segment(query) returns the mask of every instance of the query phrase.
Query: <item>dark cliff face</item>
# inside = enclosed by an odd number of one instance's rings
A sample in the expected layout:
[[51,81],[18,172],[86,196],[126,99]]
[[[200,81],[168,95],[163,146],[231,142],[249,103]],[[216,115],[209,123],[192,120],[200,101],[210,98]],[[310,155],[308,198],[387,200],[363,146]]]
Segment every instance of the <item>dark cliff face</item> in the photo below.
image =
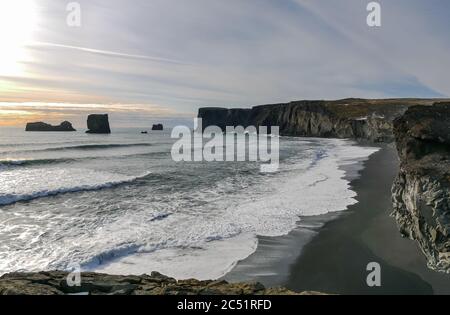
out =
[[25,131],[64,131],[62,132],[69,131],[76,131],[73,127],[71,123],[67,121],[65,121],[60,124],[61,125],[55,126],[42,122],[27,123]]
[[394,130],[400,162],[400,170],[392,188],[394,210],[393,214],[397,221],[400,230],[403,235],[417,241],[421,249],[427,258],[429,267],[436,270],[450,272],[450,103],[439,103],[431,107],[412,107],[401,117],[394,121]]
[[87,126],[89,130],[85,132],[87,133],[98,134],[107,134],[111,133],[108,116],[107,114],[93,114],[88,116],[87,122]]
[[251,109],[231,109],[212,107],[208,107],[199,109],[198,117],[202,118],[203,128],[204,129],[207,127],[212,125],[220,127],[223,130],[225,130],[226,126],[242,126],[247,127],[249,123],[249,119],[251,111]]
[[218,126],[223,130],[229,126],[279,126],[281,135],[319,137],[347,138],[362,139],[377,142],[393,142],[393,120],[405,112],[408,107],[414,105],[431,105],[435,100],[421,99],[395,99],[377,100],[355,99],[346,99],[335,101],[299,101],[277,104],[256,106],[251,109],[200,108],[197,116],[203,119],[203,128],[212,125]]

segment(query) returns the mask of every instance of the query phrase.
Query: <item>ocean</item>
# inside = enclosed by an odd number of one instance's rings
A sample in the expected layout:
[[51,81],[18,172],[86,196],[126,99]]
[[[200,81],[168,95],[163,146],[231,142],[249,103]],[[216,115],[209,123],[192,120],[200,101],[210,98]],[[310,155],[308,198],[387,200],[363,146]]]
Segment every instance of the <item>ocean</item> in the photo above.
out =
[[0,128],[0,274],[16,271],[34,271],[58,269],[69,269],[77,263],[84,270],[118,274],[141,274],[156,271],[178,278],[216,279],[226,274],[238,261],[246,258],[257,249],[257,236],[282,236],[295,229],[301,216],[312,216],[344,210],[356,201],[342,166],[361,163],[378,149],[359,145],[351,140],[280,137],[280,167],[276,173],[261,173],[258,162],[173,162],[170,152],[175,139],[171,139],[169,131],[140,134],[140,129],[115,129],[111,135],[89,135],[82,132],[28,132],[14,128]]

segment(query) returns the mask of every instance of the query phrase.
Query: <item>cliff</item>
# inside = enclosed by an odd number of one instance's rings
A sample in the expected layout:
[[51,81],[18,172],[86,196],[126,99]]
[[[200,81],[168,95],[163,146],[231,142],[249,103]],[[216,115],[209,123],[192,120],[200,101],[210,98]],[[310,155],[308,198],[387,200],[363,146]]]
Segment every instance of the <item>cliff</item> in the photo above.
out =
[[110,275],[95,273],[82,273],[80,278],[81,282],[81,286],[68,286],[67,281],[68,273],[59,271],[48,271],[50,272],[28,273],[12,273],[4,275],[0,278],[0,295],[52,295],[75,294],[104,295],[218,295],[292,295],[296,294],[307,295],[317,295],[317,292],[307,292],[297,293],[281,288],[266,289],[261,283],[230,283],[221,280],[215,281],[201,281],[192,279],[184,280],[176,280],[152,271],[151,275],[131,276]]
[[88,131],[86,131],[86,133],[99,134],[107,134],[111,133],[108,116],[107,114],[92,114],[88,116],[87,123]]
[[39,122],[27,123],[25,131],[76,131],[73,127],[71,123],[67,121],[63,121],[60,125],[54,126],[43,122]]
[[394,210],[393,214],[403,235],[417,241],[421,249],[427,258],[429,267],[438,271],[450,272],[450,138],[450,103],[438,103],[431,107],[414,106],[410,108],[403,116],[396,119],[394,123],[394,131],[400,162],[400,170],[392,189]]
[[203,129],[213,124],[225,130],[225,126],[272,126],[280,126],[280,135],[293,136],[300,136],[361,139],[377,142],[393,142],[393,120],[402,114],[412,105],[431,105],[437,100],[427,99],[382,99],[378,100],[358,99],[344,99],[335,101],[297,101],[286,103],[256,106],[250,109],[231,109],[208,107],[199,109],[198,117],[203,119]]

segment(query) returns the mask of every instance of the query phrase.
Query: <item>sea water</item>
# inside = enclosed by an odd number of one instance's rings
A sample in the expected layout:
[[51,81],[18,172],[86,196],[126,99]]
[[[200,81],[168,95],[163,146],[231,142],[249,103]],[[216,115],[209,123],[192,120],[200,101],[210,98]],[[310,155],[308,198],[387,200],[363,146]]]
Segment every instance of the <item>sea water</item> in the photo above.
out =
[[341,165],[360,162],[377,150],[372,147],[364,147],[348,140],[280,137],[280,167],[276,173],[261,173],[257,162],[174,162],[171,157],[171,148],[176,139],[170,139],[170,131],[142,134],[136,129],[117,129],[110,135],[88,135],[81,132],[27,132],[12,128],[1,128],[0,133],[0,274],[15,271],[33,271],[55,269],[67,269],[77,263],[82,269],[117,274],[141,274],[156,271],[178,278],[192,278],[207,279],[222,277],[239,261],[253,253],[257,246],[257,236],[278,236],[286,234],[296,227],[301,216],[312,216],[332,212],[342,211],[355,202],[355,193],[351,190]]

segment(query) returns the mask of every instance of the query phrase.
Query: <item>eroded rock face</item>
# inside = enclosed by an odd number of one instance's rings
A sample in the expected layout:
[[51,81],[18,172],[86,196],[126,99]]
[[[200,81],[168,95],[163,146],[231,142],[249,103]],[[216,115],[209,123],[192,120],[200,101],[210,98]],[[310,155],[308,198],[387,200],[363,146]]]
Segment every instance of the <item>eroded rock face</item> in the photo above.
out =
[[60,124],[61,125],[55,126],[43,122],[39,122],[27,123],[25,131],[76,131],[73,127],[71,123],[67,121],[65,121]]
[[450,103],[438,103],[431,107],[424,107],[420,106],[412,107],[401,117],[394,121],[394,132],[401,164],[399,173],[393,185],[393,198],[394,214],[400,230],[403,235],[417,241],[420,247],[427,258],[429,267],[438,271],[450,272]]
[[298,101],[286,103],[256,106],[250,109],[203,108],[199,109],[198,117],[203,118],[203,128],[213,125],[219,126],[223,130],[228,126],[268,126],[280,126],[280,135],[319,137],[364,139],[374,142],[393,142],[393,120],[405,112],[410,105],[431,105],[435,100],[421,99],[398,99],[378,100],[356,99],[344,99],[336,101]]
[[0,295],[56,295],[71,294],[112,295],[218,295],[262,295],[269,294],[273,295],[314,294],[320,294],[316,292],[309,292],[297,293],[281,288],[276,288],[266,289],[261,283],[230,283],[221,280],[215,281],[201,281],[192,279],[184,280],[178,280],[153,272],[149,275],[135,276],[124,276],[101,274],[88,272],[81,274],[81,286],[68,286],[67,281],[68,272],[51,271],[50,272],[30,273],[12,273],[4,275],[0,278]]
[[108,116],[107,114],[92,114],[88,116],[87,123],[88,131],[86,131],[86,133],[97,134],[107,134],[111,133]]

